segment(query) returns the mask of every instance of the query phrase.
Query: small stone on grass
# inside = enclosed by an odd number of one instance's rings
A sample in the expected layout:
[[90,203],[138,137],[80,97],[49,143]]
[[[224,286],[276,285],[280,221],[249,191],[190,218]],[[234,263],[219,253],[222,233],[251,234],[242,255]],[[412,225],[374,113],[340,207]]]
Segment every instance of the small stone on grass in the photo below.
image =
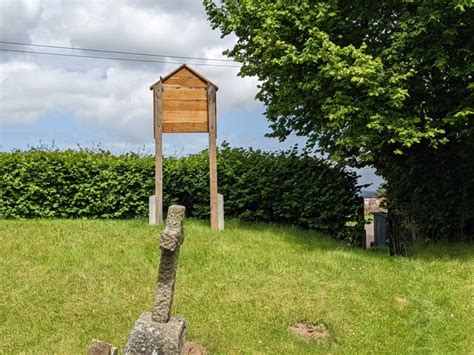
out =
[[93,339],[89,345],[87,355],[117,355],[118,353],[118,349],[112,345],[99,340]]

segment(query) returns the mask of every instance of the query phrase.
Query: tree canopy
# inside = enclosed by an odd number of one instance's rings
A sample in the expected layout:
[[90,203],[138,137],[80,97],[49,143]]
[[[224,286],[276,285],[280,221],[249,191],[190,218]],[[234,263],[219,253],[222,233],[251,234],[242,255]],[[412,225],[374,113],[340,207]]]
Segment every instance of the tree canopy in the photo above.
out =
[[352,1],[348,0],[298,1],[224,0],[218,4],[211,0],[204,0],[206,9],[213,28],[219,28],[223,36],[236,34],[237,44],[225,53],[243,64],[240,76],[258,76],[262,83],[257,97],[266,105],[266,116],[271,121],[272,136],[284,139],[292,132],[308,137],[309,144],[338,159],[343,159],[355,166],[374,162],[374,158],[383,151],[392,154],[402,154],[413,145],[423,142],[435,147],[448,141],[454,135],[473,136],[474,86],[472,81],[474,57],[474,15],[472,1]]
[[203,0],[213,29],[220,29],[223,36],[236,35],[237,43],[225,53],[243,64],[239,75],[259,77],[261,84],[257,96],[265,105],[273,136],[283,140],[291,133],[307,137],[309,146],[340,162],[356,167],[372,165],[387,182],[386,190],[390,208],[401,212],[412,233],[433,239],[446,238],[464,239],[466,235],[474,236],[474,2],[469,0],[371,1],[333,0],[314,1],[262,0]]

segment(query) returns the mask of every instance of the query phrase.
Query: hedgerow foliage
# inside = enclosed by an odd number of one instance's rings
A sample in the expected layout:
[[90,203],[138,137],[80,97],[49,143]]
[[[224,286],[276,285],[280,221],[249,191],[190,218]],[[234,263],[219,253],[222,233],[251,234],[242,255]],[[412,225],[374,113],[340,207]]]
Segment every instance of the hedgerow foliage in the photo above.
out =
[[[148,197],[154,193],[154,158],[130,153],[118,156],[102,150],[69,150],[63,151],[34,148],[27,151],[16,151],[9,153],[0,153],[0,218],[42,218],[46,217],[73,218],[126,218],[145,217],[148,212]],[[232,148],[225,144],[219,149],[218,160],[219,192],[225,196],[225,215],[248,220],[287,223],[334,233],[339,233],[345,229],[346,222],[356,220],[360,202],[357,197],[358,189],[355,174],[311,156],[293,151],[274,153]],[[208,218],[209,212],[208,153],[203,152],[185,157],[172,157],[164,159],[164,207],[175,202],[186,206],[188,215],[200,218]]]

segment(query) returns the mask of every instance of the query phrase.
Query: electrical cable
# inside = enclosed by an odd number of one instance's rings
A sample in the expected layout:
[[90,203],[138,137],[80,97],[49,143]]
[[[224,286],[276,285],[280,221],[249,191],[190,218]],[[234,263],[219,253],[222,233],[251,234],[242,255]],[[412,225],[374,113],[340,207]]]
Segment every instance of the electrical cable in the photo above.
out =
[[0,41],[0,43],[5,44],[19,45],[26,46],[40,47],[49,48],[59,49],[76,50],[98,52],[104,53],[121,54],[147,56],[170,58],[184,59],[197,60],[216,61],[221,62],[236,62],[230,59],[224,59],[208,58],[200,57],[180,56],[160,54],[145,53],[137,52],[132,52],[112,50],[107,50],[90,48],[74,47],[61,46],[38,44],[29,43],[10,41]]
[[[0,51],[9,52],[22,53],[35,54],[57,56],[69,57],[88,58],[99,59],[114,60],[134,62],[154,63],[177,64],[183,64],[182,62],[153,60],[127,58],[111,57],[100,56],[84,55],[69,54],[48,52],[32,51],[20,50],[0,48]],[[207,63],[188,63],[191,65],[200,66],[220,67],[237,68],[241,67],[238,65],[211,64]]]

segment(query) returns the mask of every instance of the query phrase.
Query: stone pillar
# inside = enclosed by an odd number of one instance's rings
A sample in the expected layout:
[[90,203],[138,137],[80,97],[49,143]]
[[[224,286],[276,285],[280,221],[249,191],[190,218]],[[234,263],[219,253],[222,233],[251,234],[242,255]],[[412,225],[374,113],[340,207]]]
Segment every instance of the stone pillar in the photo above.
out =
[[126,346],[124,354],[181,354],[186,338],[186,323],[184,319],[179,317],[170,316],[171,309],[174,292],[179,253],[179,249],[184,240],[184,235],[183,224],[185,212],[184,206],[173,205],[169,207],[165,230],[162,231],[160,238],[161,260],[160,258],[159,273],[156,288],[155,298],[152,312],[146,312],[142,314],[135,324],[132,330]]
[[222,194],[218,194],[218,230],[224,230],[224,197]]
[[374,243],[374,223],[370,223],[365,225],[365,239],[363,243],[363,247],[366,249],[372,248]]
[[152,319],[157,322],[166,322],[169,320],[175,285],[180,246],[184,240],[184,234],[183,225],[185,210],[184,206],[173,205],[169,207],[165,228],[161,234],[160,243],[161,255],[158,280],[156,287],[155,299],[153,308]]
[[155,199],[155,195],[153,195],[149,197],[149,225],[156,225],[156,220]]

